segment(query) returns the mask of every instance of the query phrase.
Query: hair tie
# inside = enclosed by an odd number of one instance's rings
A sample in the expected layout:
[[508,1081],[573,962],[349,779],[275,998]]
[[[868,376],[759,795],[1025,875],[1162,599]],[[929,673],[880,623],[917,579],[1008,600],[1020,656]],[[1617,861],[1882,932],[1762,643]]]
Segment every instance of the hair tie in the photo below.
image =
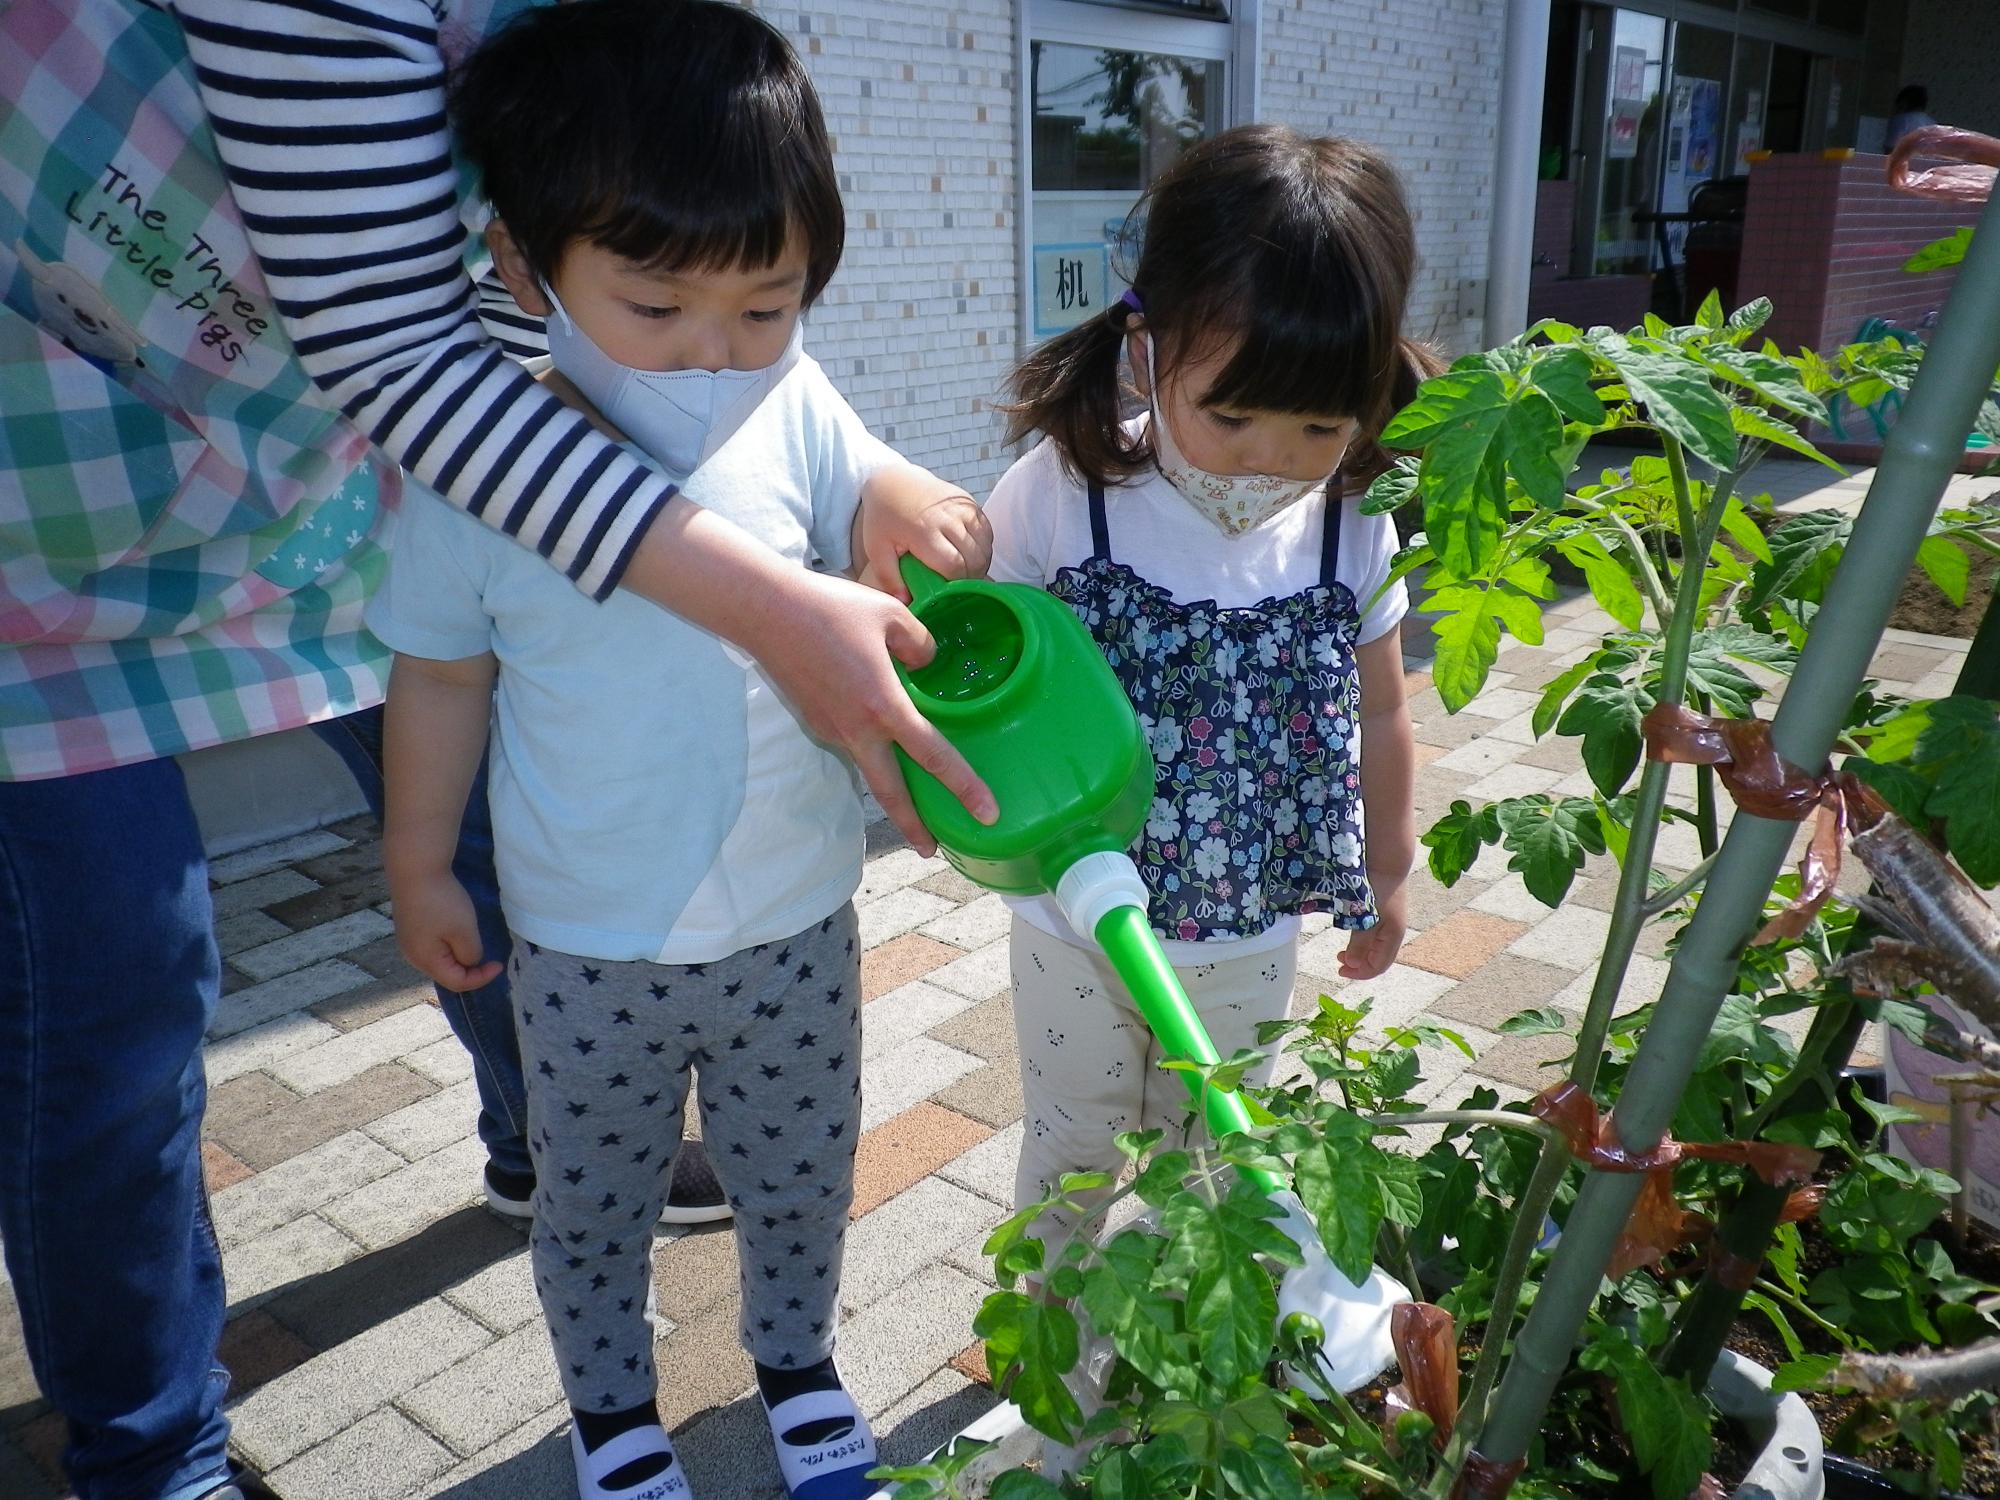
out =
[[1143,303],[1136,291],[1128,287],[1117,300],[1132,311],[1143,315],[1144,311]]

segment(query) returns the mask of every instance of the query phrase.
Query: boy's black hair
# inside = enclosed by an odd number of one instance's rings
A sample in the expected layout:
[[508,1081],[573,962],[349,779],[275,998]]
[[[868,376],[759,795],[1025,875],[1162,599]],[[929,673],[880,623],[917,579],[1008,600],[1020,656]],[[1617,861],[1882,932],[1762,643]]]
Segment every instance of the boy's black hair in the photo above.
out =
[[1924,111],[1928,109],[1928,92],[1926,86],[1919,84],[1909,84],[1900,89],[1893,102],[1893,108],[1899,113]]
[[762,268],[775,264],[793,233],[807,250],[806,304],[816,299],[836,270],[844,244],[844,213],[820,105],[803,67],[779,33],[749,10],[716,0],[576,0],[529,9],[471,54],[452,80],[451,109],[458,145],[481,176],[485,195],[539,276],[552,278],[568,245],[580,238],[662,273]]

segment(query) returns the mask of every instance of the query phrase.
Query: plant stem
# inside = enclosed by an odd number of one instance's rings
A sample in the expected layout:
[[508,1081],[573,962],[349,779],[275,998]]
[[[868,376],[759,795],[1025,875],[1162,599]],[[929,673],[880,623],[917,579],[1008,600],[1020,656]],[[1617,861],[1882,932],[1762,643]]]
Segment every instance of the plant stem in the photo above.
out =
[[1561,1133],[1547,1123],[1530,1115],[1498,1110],[1440,1110],[1362,1116],[1364,1122],[1379,1129],[1415,1125],[1482,1125],[1521,1130],[1538,1135],[1546,1141],[1562,1143]]
[[1805,1318],[1844,1347],[1848,1345],[1848,1337],[1844,1331],[1791,1291],[1766,1278],[1760,1277],[1754,1282],[1755,1289],[1765,1295],[1783,1303],[1792,1310]]
[[1705,882],[1715,863],[1712,853],[1679,880],[1648,898],[1642,905],[1642,915],[1648,919],[1658,916],[1672,908]]
[[1571,497],[1578,504],[1607,521],[1618,532],[1631,559],[1641,587],[1653,609],[1657,628],[1664,631],[1671,614],[1667,592],[1647,550],[1644,540],[1614,507],[1600,503],[1603,497],[1599,496],[1586,501]]
[[[1947,308],[1896,426],[1771,730],[1775,750],[1793,765],[1820,768],[1843,725],[1897,596],[2000,362],[2000,195],[1985,208]],[[1797,828],[1739,810],[1621,1091],[1612,1128],[1627,1152],[1654,1148],[1669,1127]],[[1494,1399],[1480,1448],[1489,1461],[1506,1465],[1525,1459],[1572,1353],[1643,1182],[1639,1175],[1589,1172]]]

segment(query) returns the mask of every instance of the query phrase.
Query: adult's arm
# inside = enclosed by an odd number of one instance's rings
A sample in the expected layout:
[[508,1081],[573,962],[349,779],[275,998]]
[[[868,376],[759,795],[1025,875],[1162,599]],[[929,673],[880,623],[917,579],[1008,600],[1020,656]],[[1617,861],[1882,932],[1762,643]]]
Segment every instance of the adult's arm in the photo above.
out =
[[928,848],[929,840],[904,807],[892,745],[899,743],[979,812],[991,813],[990,795],[956,753],[916,712],[894,675],[890,655],[920,663],[933,649],[926,631],[894,601],[844,581],[804,574],[735,526],[690,504],[670,505],[673,488],[536,383],[483,332],[463,260],[464,234],[448,137],[438,23],[427,0],[175,0],[222,159],[284,327],[310,377],[392,458],[459,507],[539,552],[595,598],[623,585],[749,650],[817,735],[846,749],[911,841]]

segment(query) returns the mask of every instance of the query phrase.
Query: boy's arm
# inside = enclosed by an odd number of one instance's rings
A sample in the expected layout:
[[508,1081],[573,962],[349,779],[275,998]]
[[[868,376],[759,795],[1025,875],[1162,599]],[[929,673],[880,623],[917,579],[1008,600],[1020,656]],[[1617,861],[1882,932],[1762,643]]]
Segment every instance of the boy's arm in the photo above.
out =
[[384,854],[400,949],[413,965],[446,989],[469,991],[498,976],[500,965],[485,958],[471,901],[451,871],[467,798],[486,746],[496,662],[488,653],[454,661],[397,655],[388,694],[384,733],[385,817]]
[[1367,873],[1380,919],[1376,927],[1353,935],[1339,959],[1343,978],[1367,979],[1379,976],[1393,964],[1407,934],[1407,882],[1416,849],[1414,796],[1415,746],[1407,702],[1399,629],[1391,629],[1356,650],[1361,689],[1361,793],[1364,812]]
[[909,552],[946,578],[985,576],[992,559],[992,527],[969,493],[913,464],[905,462],[877,469],[864,481],[852,528],[851,552],[859,580],[908,603],[910,597],[900,578],[900,556]]

